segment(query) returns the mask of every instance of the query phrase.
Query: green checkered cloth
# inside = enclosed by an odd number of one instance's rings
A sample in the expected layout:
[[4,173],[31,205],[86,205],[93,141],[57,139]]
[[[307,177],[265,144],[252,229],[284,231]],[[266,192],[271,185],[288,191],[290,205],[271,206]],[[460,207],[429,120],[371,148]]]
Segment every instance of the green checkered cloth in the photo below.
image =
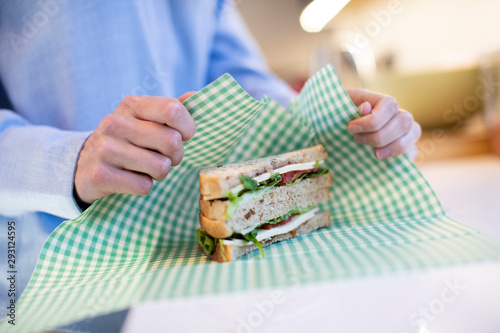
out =
[[[18,303],[16,328],[29,331],[55,327],[86,318],[124,309],[140,301],[172,298],[350,278],[412,269],[496,259],[500,259],[500,244],[472,229],[452,221],[446,216],[430,186],[411,162],[403,156],[380,161],[373,158],[372,148],[356,143],[347,129],[348,123],[360,115],[344,90],[332,67],[328,65],[310,79],[287,113],[271,100],[254,101],[227,73],[184,102],[196,122],[198,134],[185,145],[185,157],[180,166],[173,168],[166,180],[155,184],[151,194],[141,197],[117,194],[99,200],[78,218],[65,222],[52,233],[44,246],[31,281]],[[332,189],[334,199],[321,207],[332,212],[332,226],[295,239],[284,241],[268,247],[263,259],[257,250],[235,262],[227,263],[212,262],[201,253],[195,241],[195,231],[198,225],[199,169],[226,163],[251,159],[308,147],[322,143],[329,154],[326,164],[333,171],[334,185]],[[1,331],[12,326],[2,322]]]

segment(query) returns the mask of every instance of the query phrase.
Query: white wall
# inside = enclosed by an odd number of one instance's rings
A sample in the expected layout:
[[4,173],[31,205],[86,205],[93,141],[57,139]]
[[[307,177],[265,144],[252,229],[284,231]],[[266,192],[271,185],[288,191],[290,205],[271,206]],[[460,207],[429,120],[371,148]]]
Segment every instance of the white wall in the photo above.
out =
[[353,30],[366,35],[377,57],[389,52],[395,52],[397,68],[403,71],[419,71],[440,68],[449,68],[460,67],[475,63],[480,56],[500,50],[500,0],[391,0],[374,2],[360,8],[354,13],[347,15],[341,15],[329,24],[343,30]]
[[[500,0],[377,0],[369,1],[353,0],[328,26],[338,31],[345,30],[357,31],[367,35],[376,56],[380,57],[394,52],[397,68],[402,71],[425,71],[437,68],[461,67],[474,62],[480,56],[500,49]],[[288,78],[308,75],[310,49],[317,43],[328,39],[328,33],[310,34],[301,31],[298,20],[303,2],[296,0],[239,0],[239,8],[260,44],[272,68],[282,76]],[[394,10],[384,27],[376,20],[374,12],[398,8]],[[376,33],[367,34],[367,29],[376,27],[377,23],[382,28]]]

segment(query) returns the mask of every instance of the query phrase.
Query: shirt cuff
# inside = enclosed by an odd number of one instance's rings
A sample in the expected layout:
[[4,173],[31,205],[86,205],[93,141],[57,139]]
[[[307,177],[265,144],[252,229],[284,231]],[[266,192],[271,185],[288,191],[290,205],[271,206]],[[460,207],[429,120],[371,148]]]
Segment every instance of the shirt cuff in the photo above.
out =
[[8,176],[0,178],[0,202],[2,202],[0,214],[7,216],[17,216],[32,212],[42,212],[68,219],[73,219],[79,216],[82,211],[73,195],[74,187],[74,177],[80,152],[85,142],[93,131],[83,132],[65,131],[45,126],[16,126],[7,130],[0,141],[0,145],[2,149],[0,171]]
[[91,130],[90,132],[80,133],[74,136],[66,142],[68,146],[68,155],[64,158],[69,162],[65,164],[66,169],[63,173],[72,175],[72,176],[64,180],[64,184],[60,184],[60,188],[64,189],[63,191],[64,195],[62,199],[59,203],[58,211],[55,215],[70,219],[74,219],[83,213],[90,205],[79,200],[74,184],[74,179],[76,171],[79,155],[86,141],[92,132]]

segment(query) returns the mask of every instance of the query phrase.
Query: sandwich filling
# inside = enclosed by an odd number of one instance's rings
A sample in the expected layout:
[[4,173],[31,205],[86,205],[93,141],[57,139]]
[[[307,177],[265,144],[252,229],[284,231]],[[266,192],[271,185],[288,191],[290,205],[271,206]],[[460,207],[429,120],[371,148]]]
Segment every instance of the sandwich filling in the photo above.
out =
[[287,183],[301,176],[301,175],[313,173],[324,169],[320,169],[324,164],[323,160],[319,161],[293,164],[292,164],[276,169],[273,173],[267,172],[256,177],[240,176],[243,184],[232,187],[225,196],[203,196],[204,201],[205,200],[223,199],[227,198],[231,200],[239,196],[250,188],[261,186],[264,184],[271,184],[276,180],[276,175],[280,175],[282,178],[280,181],[281,184]]
[[206,255],[212,254],[215,250],[218,242],[220,242],[220,250],[224,251],[224,245],[241,246],[246,246],[254,244],[259,248],[262,256],[264,256],[264,251],[260,242],[266,239],[293,231],[303,223],[312,218],[319,209],[313,206],[301,209],[295,206],[286,214],[273,220],[264,222],[250,228],[245,229],[225,239],[219,239],[212,237],[207,233],[200,229],[197,230],[196,237],[198,243]]
[[314,178],[328,173],[330,169],[322,169],[319,167],[315,167],[310,169],[304,170],[290,171],[284,174],[274,173],[266,180],[259,182],[249,176],[241,175],[240,179],[242,183],[242,189],[237,193],[229,192],[228,195],[229,204],[226,212],[225,219],[229,219],[240,205],[247,200],[256,199],[262,196],[275,186],[290,186],[306,178]]

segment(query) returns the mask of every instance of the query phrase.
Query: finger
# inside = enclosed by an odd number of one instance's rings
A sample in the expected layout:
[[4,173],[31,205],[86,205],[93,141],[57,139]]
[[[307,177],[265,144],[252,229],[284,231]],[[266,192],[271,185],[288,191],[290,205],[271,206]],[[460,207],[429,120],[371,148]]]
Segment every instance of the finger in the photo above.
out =
[[167,126],[153,122],[133,119],[128,121],[124,125],[124,139],[128,142],[136,146],[159,152],[172,159],[172,165],[178,165],[182,160],[184,148],[183,146],[182,135],[176,130]]
[[116,168],[135,172],[148,175],[152,178],[159,181],[165,179],[170,169],[172,162],[170,158],[153,151],[141,148],[116,140],[109,140],[106,144],[106,154],[104,157],[104,161],[108,164]]
[[183,150],[182,135],[177,130],[155,122],[147,121],[125,116],[119,113],[115,112],[106,116],[101,123],[102,130],[107,136],[126,141],[136,146],[159,152],[164,155],[171,158],[173,165],[178,165],[183,157]]
[[351,133],[361,133],[374,132],[382,128],[399,110],[396,100],[391,97],[384,97],[375,104],[369,103],[374,106],[370,114],[356,119],[351,121],[348,128]]
[[108,166],[107,168],[103,168],[101,172],[102,175],[99,183],[103,189],[104,195],[108,195],[114,193],[120,193],[136,195],[145,195],[149,194],[152,188],[153,184],[151,177],[147,175],[134,172],[117,168],[112,168]]
[[182,102],[183,102],[190,97],[196,93],[196,91],[189,91],[191,92],[187,92],[178,98],[179,101]]
[[413,117],[409,112],[403,110],[398,113],[383,127],[379,130],[375,132],[354,134],[355,141],[366,144],[376,147],[383,147],[394,141],[399,138],[407,134],[411,129],[414,122]]
[[147,195],[151,190],[153,185],[151,177],[146,175],[124,170],[102,163],[97,163],[87,170],[86,181],[90,186],[91,191],[86,195],[92,199],[87,199],[88,201],[81,197],[83,201],[90,203],[101,197],[115,193],[121,193],[139,195]]
[[412,162],[415,161],[416,158],[418,154],[418,149],[416,145],[413,145],[405,154]]
[[123,99],[119,107],[124,112],[129,112],[135,117],[142,120],[151,121],[166,125],[180,132],[184,141],[188,140],[194,136],[196,129],[194,121],[188,111],[180,101],[174,98],[143,96],[128,96]]
[[381,148],[376,148],[374,151],[375,157],[378,159],[384,159],[392,156],[396,156],[408,152],[420,137],[421,133],[421,129],[418,123],[414,122],[411,130],[407,134],[392,142],[386,146]]

